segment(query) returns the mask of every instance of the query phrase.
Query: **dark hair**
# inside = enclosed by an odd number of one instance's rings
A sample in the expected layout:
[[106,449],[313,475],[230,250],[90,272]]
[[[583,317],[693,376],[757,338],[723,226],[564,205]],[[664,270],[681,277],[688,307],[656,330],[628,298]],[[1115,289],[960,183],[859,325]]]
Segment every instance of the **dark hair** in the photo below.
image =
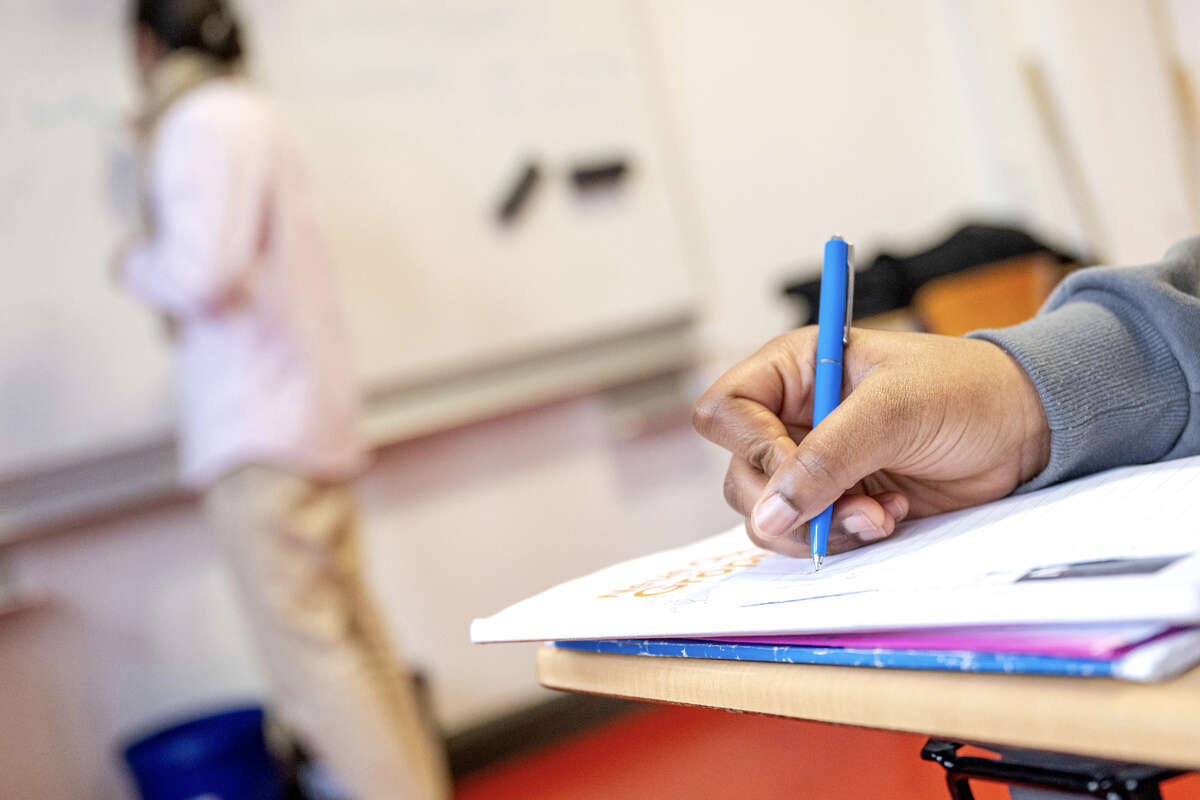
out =
[[238,21],[225,0],[134,0],[135,24],[145,26],[161,40],[168,51],[188,48],[199,51],[227,64],[242,59],[243,51]]

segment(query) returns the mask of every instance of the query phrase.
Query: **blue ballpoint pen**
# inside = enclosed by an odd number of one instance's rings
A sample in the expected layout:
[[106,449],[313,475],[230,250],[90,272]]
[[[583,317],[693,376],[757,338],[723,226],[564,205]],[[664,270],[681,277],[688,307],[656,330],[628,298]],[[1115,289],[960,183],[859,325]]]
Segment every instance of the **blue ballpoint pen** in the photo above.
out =
[[[825,243],[818,318],[818,332],[813,405],[813,428],[837,407],[841,397],[843,373],[843,350],[848,341],[853,299],[853,285],[852,246],[836,235]],[[826,553],[833,509],[831,505],[810,521],[810,540],[814,571],[819,571]]]

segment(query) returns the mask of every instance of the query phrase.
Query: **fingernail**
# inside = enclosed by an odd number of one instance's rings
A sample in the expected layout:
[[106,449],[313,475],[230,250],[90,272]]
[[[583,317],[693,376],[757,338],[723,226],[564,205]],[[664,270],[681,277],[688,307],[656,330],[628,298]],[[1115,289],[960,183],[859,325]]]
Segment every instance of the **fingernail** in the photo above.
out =
[[860,541],[865,542],[874,542],[886,537],[888,535],[885,529],[879,528],[873,528],[856,534]]
[[904,510],[901,501],[895,498],[891,498],[882,504],[885,510],[891,515],[893,519],[898,519],[903,516]]
[[778,493],[773,493],[756,506],[752,515],[752,521],[755,528],[761,535],[771,537],[779,537],[786,533],[795,525],[799,518],[799,512],[788,500]]
[[858,535],[876,528],[875,524],[863,513],[853,513],[842,522],[843,529],[848,533]]
[[883,528],[877,527],[864,513],[856,512],[845,519],[841,524],[846,532],[857,537],[861,542],[872,542],[886,537],[887,533]]

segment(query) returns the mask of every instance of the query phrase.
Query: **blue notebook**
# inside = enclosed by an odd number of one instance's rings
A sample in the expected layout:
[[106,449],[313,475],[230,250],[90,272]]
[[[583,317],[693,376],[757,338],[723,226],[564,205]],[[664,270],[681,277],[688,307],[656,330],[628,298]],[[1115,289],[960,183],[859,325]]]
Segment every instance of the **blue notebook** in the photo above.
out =
[[560,648],[618,654],[869,667],[1091,677],[1109,677],[1139,681],[1161,680],[1177,674],[1200,660],[1200,633],[1193,629],[1140,646],[1114,660],[956,650],[913,650],[735,643],[682,639],[619,639],[560,641],[553,643]]

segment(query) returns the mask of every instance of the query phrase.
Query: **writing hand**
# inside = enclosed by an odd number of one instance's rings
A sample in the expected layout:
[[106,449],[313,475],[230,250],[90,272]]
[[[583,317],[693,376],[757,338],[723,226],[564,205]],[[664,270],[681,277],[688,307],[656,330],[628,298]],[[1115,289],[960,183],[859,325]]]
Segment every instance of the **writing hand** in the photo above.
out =
[[732,507],[747,517],[747,532],[757,545],[792,556],[808,556],[808,521],[834,503],[829,553],[844,551],[890,535],[899,521],[965,507],[1003,497],[1044,469],[1049,459],[1050,434],[1039,396],[1022,368],[995,344],[980,340],[854,329],[844,355],[843,401],[816,429],[812,429],[812,396],[817,328],[808,327],[780,336],[720,377],[697,402],[693,422],[698,432],[732,453],[724,494]]

